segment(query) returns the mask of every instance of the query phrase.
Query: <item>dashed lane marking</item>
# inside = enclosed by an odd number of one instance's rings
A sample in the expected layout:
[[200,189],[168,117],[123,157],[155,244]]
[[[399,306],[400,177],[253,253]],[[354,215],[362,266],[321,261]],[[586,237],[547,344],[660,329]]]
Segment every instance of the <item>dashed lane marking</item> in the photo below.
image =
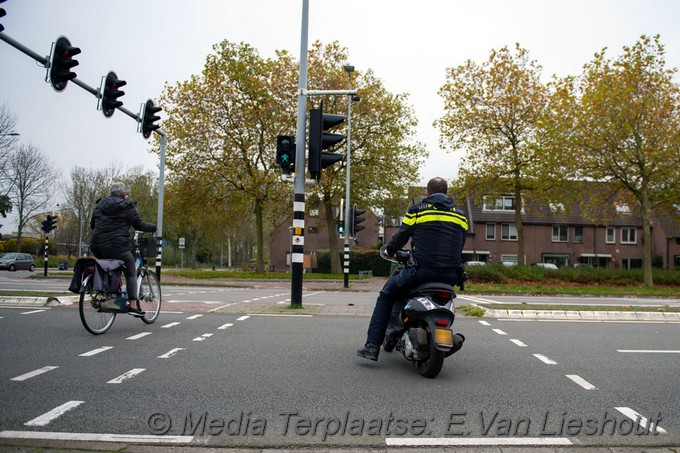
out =
[[77,407],[84,402],[82,401],[70,401],[44,414],[25,423],[26,426],[45,426],[55,419],[62,415],[66,412]]
[[56,369],[60,367],[57,366],[46,366],[24,374],[11,379],[13,381],[23,381]]
[[78,356],[83,357],[89,357],[109,350],[114,348],[109,346],[104,346],[81,354]]

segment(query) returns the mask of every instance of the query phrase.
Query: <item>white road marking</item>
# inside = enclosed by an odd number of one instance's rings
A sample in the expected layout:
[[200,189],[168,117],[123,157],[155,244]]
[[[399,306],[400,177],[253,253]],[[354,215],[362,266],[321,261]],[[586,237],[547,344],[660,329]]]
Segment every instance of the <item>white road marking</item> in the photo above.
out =
[[233,323],[228,323],[223,325],[219,327],[218,326],[218,330],[224,330],[228,328],[229,327],[233,326]]
[[242,321],[247,319],[251,316],[245,315],[247,316],[242,316],[236,319],[236,321]]
[[25,315],[39,313],[46,311],[47,310],[42,309],[40,310],[34,310],[26,312],[23,312],[20,314]]
[[70,401],[44,414],[25,423],[26,426],[45,426],[55,419],[62,415],[66,412],[77,407],[84,402],[82,401]]
[[534,356],[543,362],[550,365],[555,365],[558,363],[554,361],[543,355],[539,354],[533,354]]
[[293,314],[271,314],[262,313],[258,314],[249,314],[249,316],[270,317],[299,317],[312,318],[313,316],[314,315]]
[[596,387],[584,379],[577,375],[566,375],[566,377],[570,379],[582,387],[587,390],[592,390],[596,389]]
[[165,359],[169,358],[176,354],[178,352],[185,349],[186,348],[175,348],[162,355],[158,356],[158,358]]
[[192,320],[197,319],[203,316],[204,315],[197,314],[192,316],[191,316],[185,319],[189,320]]
[[192,442],[194,436],[178,436],[164,435],[160,436],[150,435],[103,434],[93,433],[75,433],[53,432],[31,431],[1,431],[0,438],[11,439],[66,440],[80,440],[94,442],[107,442],[167,444],[184,444]]
[[680,350],[617,350],[617,352],[624,353],[641,353],[672,354],[680,354]]
[[152,334],[152,332],[143,332],[138,334],[137,334],[127,338],[127,340],[136,340]]
[[182,324],[179,322],[172,322],[165,325],[161,326],[161,328],[169,328]]
[[93,356],[102,352],[109,350],[114,348],[109,346],[105,346],[100,348],[89,351],[79,355],[79,356],[84,357],[88,357]]
[[513,445],[530,446],[569,445],[573,444],[568,438],[552,437],[542,438],[520,437],[505,437],[495,438],[491,437],[473,438],[447,438],[386,438],[386,444],[389,446],[494,446],[499,445],[506,446]]
[[131,378],[143,372],[146,369],[139,368],[135,368],[111,380],[107,381],[107,383],[114,384],[119,384],[126,380]]
[[41,368],[25,374],[16,377],[11,379],[13,381],[23,381],[34,377],[53,370],[59,368],[58,366],[46,366]]
[[212,336],[214,334],[210,333],[205,333],[207,334],[204,334],[199,337],[193,339],[193,341],[203,341],[208,338]]
[[[637,423],[644,428],[648,427],[649,420],[637,412],[630,408],[626,407],[615,407],[616,411],[617,410]],[[649,428],[649,432],[653,434],[656,433],[663,434],[667,434],[667,431],[655,424],[650,424]]]
[[521,340],[517,339],[511,339],[509,340],[518,346],[523,347],[527,347],[527,344],[523,343]]
[[486,321],[480,320],[479,323],[485,326],[490,326],[490,323]]
[[508,334],[503,331],[504,330],[498,329],[492,329],[494,332],[500,335],[506,335]]

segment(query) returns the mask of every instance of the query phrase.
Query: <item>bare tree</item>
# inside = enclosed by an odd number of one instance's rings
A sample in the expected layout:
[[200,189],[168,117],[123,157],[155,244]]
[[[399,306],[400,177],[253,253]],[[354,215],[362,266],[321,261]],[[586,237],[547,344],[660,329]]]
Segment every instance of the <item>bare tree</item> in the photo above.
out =
[[0,214],[4,218],[6,218],[7,213],[11,211],[12,207],[11,201],[8,195],[11,188],[11,182],[6,176],[5,170],[7,163],[7,159],[17,140],[16,131],[15,129],[17,120],[15,115],[11,112],[5,103],[0,106],[0,170],[0,199]]
[[78,254],[82,255],[82,243],[88,241],[90,234],[89,222],[95,207],[97,200],[107,195],[112,182],[122,178],[119,164],[112,164],[103,169],[94,169],[75,166],[71,171],[71,177],[64,190],[66,202],[61,211],[69,213],[75,224],[68,228],[63,229],[64,233],[68,232],[72,239],[78,237]]
[[9,181],[10,185],[9,196],[17,215],[17,251],[20,251],[22,232],[32,217],[44,211],[48,204],[56,183],[57,175],[52,164],[36,145],[20,145],[11,151],[7,159],[6,165],[2,168],[2,172]]

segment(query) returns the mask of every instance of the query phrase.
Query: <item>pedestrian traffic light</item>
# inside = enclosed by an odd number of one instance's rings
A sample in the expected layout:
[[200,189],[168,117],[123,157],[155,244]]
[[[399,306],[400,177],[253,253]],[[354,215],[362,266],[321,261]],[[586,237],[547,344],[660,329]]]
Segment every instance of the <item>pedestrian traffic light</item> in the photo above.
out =
[[152,132],[160,128],[159,124],[153,124],[161,118],[157,114],[163,109],[160,107],[156,107],[151,99],[150,99],[145,102],[142,115],[141,126],[141,131],[145,139],[149,138]]
[[61,35],[56,41],[53,47],[49,70],[49,77],[52,87],[58,92],[63,91],[67,85],[69,81],[74,79],[77,75],[71,70],[80,63],[72,58],[82,52],[79,48],[71,46],[70,41],[65,37]]
[[111,117],[115,111],[115,109],[122,106],[123,102],[117,99],[125,94],[125,92],[120,90],[122,86],[126,85],[126,81],[118,79],[114,71],[110,71],[105,78],[102,89],[101,106],[102,111],[105,117]]
[[321,177],[321,170],[343,159],[344,155],[335,153],[327,153],[322,151],[340,142],[346,137],[340,134],[326,133],[324,132],[344,122],[345,117],[341,115],[323,114],[323,101],[319,109],[310,109],[308,170],[311,178],[320,181]]
[[357,208],[357,204],[354,204],[351,213],[350,225],[350,229],[349,233],[351,238],[356,238],[357,233],[365,228],[365,226],[360,226],[359,224],[365,221],[365,218],[359,217],[365,214],[366,210],[361,210]]
[[285,136],[279,135],[277,138],[277,145],[276,164],[280,167],[282,174],[287,175],[294,171],[296,150],[295,137],[291,136]]
[[42,230],[46,233],[48,233],[53,230],[56,229],[57,217],[58,216],[47,215],[47,219],[42,222]]
[[[6,14],[4,8],[0,8],[0,17],[4,17]],[[0,32],[4,31],[4,27],[1,23],[0,26]],[[0,3],[4,3],[6,1],[4,0],[0,0]]]

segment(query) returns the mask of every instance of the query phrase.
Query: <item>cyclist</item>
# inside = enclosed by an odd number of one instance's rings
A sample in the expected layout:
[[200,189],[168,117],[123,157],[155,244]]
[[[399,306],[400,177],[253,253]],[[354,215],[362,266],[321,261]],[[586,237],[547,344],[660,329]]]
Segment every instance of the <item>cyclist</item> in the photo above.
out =
[[126,288],[130,306],[129,313],[135,316],[144,316],[144,312],[139,307],[137,303],[137,287],[135,257],[130,249],[129,230],[130,226],[139,231],[156,232],[157,228],[155,224],[144,222],[139,215],[136,209],[136,203],[128,199],[129,193],[124,183],[114,182],[110,189],[110,195],[98,200],[90,223],[93,232],[90,247],[96,258],[103,259],[121,259],[124,263],[123,271],[126,281]]

